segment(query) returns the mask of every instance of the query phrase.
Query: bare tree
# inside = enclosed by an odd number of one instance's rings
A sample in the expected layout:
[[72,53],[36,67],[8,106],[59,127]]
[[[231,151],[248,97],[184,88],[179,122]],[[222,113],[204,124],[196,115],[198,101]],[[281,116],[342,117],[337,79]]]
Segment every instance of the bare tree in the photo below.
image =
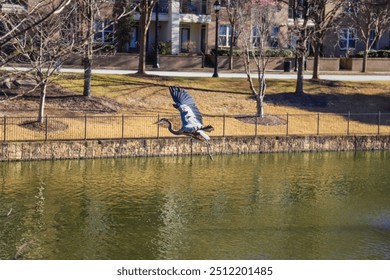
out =
[[314,59],[312,79],[319,79],[320,77],[319,71],[320,65],[320,51],[325,37],[334,26],[336,21],[335,20],[339,14],[341,8],[345,0],[311,0],[310,4],[311,6],[309,10],[309,16],[312,21],[314,25],[311,40],[311,44],[313,48],[314,55]]
[[[71,53],[74,43],[74,38],[61,36],[63,25],[72,9],[68,9],[57,13],[53,11],[55,3],[50,4],[46,4],[34,10],[34,16],[28,20],[24,20],[26,15],[23,13],[16,13],[9,15],[3,23],[3,30],[13,38],[7,41],[7,46],[12,48],[15,54],[31,66],[31,70],[22,74],[35,82],[34,90],[38,89],[40,94],[39,109],[37,122],[42,122],[44,115],[45,103],[47,92],[47,87],[64,59]],[[24,24],[19,24],[22,20]]]
[[[90,96],[91,71],[93,48],[93,40],[96,30],[94,27],[96,16],[99,13],[98,4],[103,1],[88,0],[78,1],[73,0],[64,1],[60,1],[61,5],[58,5],[58,1],[44,0],[46,1],[38,1],[37,5],[32,7],[32,12],[25,9],[6,14],[2,14],[2,32],[1,58],[2,64],[6,64],[16,57],[31,65],[31,71],[21,74],[35,81],[35,86],[33,90],[39,89],[40,95],[38,118],[38,122],[42,122],[44,114],[45,102],[47,91],[47,87],[64,60],[71,54],[78,51],[81,48],[84,53],[85,80],[84,91],[84,95]],[[133,12],[136,7],[129,11],[124,9],[122,13],[118,13],[116,19],[123,17]],[[75,22],[79,24],[70,28],[70,22]],[[17,73],[13,73],[14,77],[22,75]],[[2,51],[9,48],[10,52]],[[78,20],[73,20],[75,16]]]
[[227,15],[231,28],[231,35],[229,41],[229,64],[228,69],[230,70],[234,69],[234,48],[236,41],[239,38],[240,28],[238,27],[239,17],[240,14],[242,17],[243,9],[247,8],[246,2],[247,4],[248,0],[226,0],[226,9]]
[[308,41],[310,37],[311,28],[312,24],[309,17],[310,6],[309,4],[310,0],[283,0],[283,2],[287,3],[289,8],[289,13],[292,20],[291,32],[293,36],[296,40],[296,44],[295,48],[297,60],[297,74],[296,87],[295,94],[304,94],[304,85],[303,80],[304,68],[306,57]]
[[382,37],[384,33],[390,26],[390,1],[386,0],[346,0],[345,2],[344,13],[345,17],[352,21],[354,26],[357,28],[365,47],[364,51],[364,55],[362,68],[362,72],[367,72],[367,63],[368,53],[377,41]]
[[[114,19],[117,19],[117,23],[119,23],[115,25],[115,41],[119,52],[122,52],[126,50],[126,46],[129,42],[130,38],[129,35],[132,29],[135,25],[135,21],[132,12],[135,6],[131,0],[115,0],[113,11],[113,15]],[[126,15],[124,17],[123,14],[125,11]]]
[[[84,84],[83,95],[87,97],[91,97],[91,90],[92,68],[94,49],[94,37],[96,33],[102,31],[95,27],[95,22],[100,18],[101,10],[108,7],[106,1],[102,0],[83,0],[78,2],[79,8],[76,12],[76,16],[81,17],[80,23],[78,27],[78,31],[81,37],[82,45],[81,52],[83,56],[82,62],[84,70]],[[104,28],[114,25],[119,20],[133,14],[139,5],[135,4],[130,7],[130,1],[122,0],[123,4],[121,10],[115,9],[110,22]]]
[[91,90],[92,68],[93,51],[94,31],[94,26],[96,14],[98,13],[99,9],[98,3],[94,0],[81,0],[80,5],[79,13],[81,16],[81,24],[79,27],[81,31],[82,37],[85,41],[83,44],[82,54],[83,53],[82,63],[84,71],[84,81],[83,94],[86,98],[91,96]]
[[153,10],[156,4],[159,0],[141,0],[138,9],[140,14],[139,29],[140,33],[139,50],[139,55],[138,74],[145,74],[146,62],[146,50],[147,34],[152,18],[152,16]]
[[[266,92],[266,77],[265,77],[267,65],[270,59],[270,55],[267,51],[269,47],[268,39],[272,29],[276,25],[275,14],[277,10],[277,3],[273,0],[251,0],[253,1],[248,1],[243,9],[237,9],[238,13],[239,32],[241,33],[240,44],[243,51],[243,56],[245,70],[250,89],[255,98],[257,106],[257,115],[263,117],[264,117],[264,99]],[[257,88],[252,77],[252,64],[255,65],[257,76]]]
[[[53,14],[58,14],[62,12],[64,8],[70,4],[72,0],[60,0],[53,2],[54,1],[43,0],[36,3],[29,7],[24,3],[27,1],[13,1],[10,3],[5,3],[1,4],[2,9],[6,10],[0,13],[0,22],[4,22],[8,20],[9,17],[18,14],[23,14],[23,17],[21,17],[19,22],[14,25],[12,29],[8,30],[0,35],[0,47],[2,47],[14,37],[28,30],[34,26],[41,23]],[[49,9],[45,17],[40,18],[36,18],[35,15],[36,11],[43,9],[41,8],[45,8]]]

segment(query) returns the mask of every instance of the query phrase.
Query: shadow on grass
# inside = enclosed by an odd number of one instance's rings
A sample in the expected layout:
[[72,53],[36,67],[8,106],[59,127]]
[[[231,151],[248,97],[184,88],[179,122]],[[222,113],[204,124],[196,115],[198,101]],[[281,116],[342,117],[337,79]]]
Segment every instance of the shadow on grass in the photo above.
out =
[[[294,89],[295,83],[290,80],[267,80],[269,94],[265,95],[265,103],[294,108],[301,109],[309,113],[327,113],[338,114],[342,117],[368,124],[376,124],[379,122],[383,125],[390,125],[390,93],[388,94],[384,85],[380,85],[381,88],[375,94],[375,88],[378,84],[356,83],[350,84],[345,82],[322,80],[315,81],[315,80],[306,81],[305,88],[308,88],[308,93],[299,95],[292,93]],[[124,92],[131,91],[131,86],[146,88],[154,87],[159,88],[164,87],[168,88],[171,85],[182,86],[191,93],[192,90],[207,92],[214,94],[221,94],[222,99],[224,93],[246,95],[251,98],[249,91],[241,90],[239,86],[235,91],[227,81],[225,87],[220,85],[224,83],[224,79],[216,79],[210,78],[210,84],[206,78],[199,78],[199,84],[192,86],[186,85],[187,80],[180,79],[173,77],[163,77],[151,75],[128,75],[136,79],[124,79],[123,76],[113,76],[95,75],[92,80],[100,85],[113,88],[125,85],[129,85],[129,89],[122,89]],[[188,79],[193,82],[198,80],[195,78]],[[240,83],[247,83],[241,79]],[[209,85],[215,82],[215,85]]]
[[44,132],[49,132],[64,131],[68,129],[68,125],[62,122],[54,120],[50,120],[49,122],[28,121],[22,122],[20,126],[28,129],[33,131]]
[[[226,88],[220,89],[216,89],[212,88],[212,89],[204,87],[197,87],[189,86],[185,85],[186,80],[182,81],[176,77],[152,76],[154,75],[141,76],[132,74],[134,75],[130,75],[139,78],[144,78],[150,81],[133,81],[125,80],[118,78],[117,79],[110,77],[102,76],[98,76],[94,77],[94,82],[101,82],[100,86],[109,86],[111,87],[127,85],[137,86],[146,88],[149,87],[160,87],[158,88],[164,87],[168,88],[173,85],[178,87],[182,87],[188,90],[193,90],[206,92],[221,93],[240,94],[247,95],[250,93],[246,92],[227,90]],[[199,79],[200,84],[204,83],[205,78],[193,78],[193,80]],[[160,82],[167,82],[170,84],[165,85]],[[215,79],[214,77],[209,79]]]
[[[390,95],[370,93],[372,94],[359,93],[353,94],[346,94],[340,93],[340,88],[349,89],[355,89],[359,92],[358,85],[348,86],[345,82],[324,80],[311,80],[307,82],[310,88],[310,93],[300,94],[300,95],[289,92],[273,93],[265,95],[265,102],[277,105],[301,109],[309,112],[318,113],[326,113],[339,114],[346,118],[368,124],[377,124],[379,120],[382,125],[390,125]],[[237,91],[229,90],[229,87],[218,89],[202,86],[202,81],[208,83],[203,79],[199,79],[200,85],[195,87],[185,85],[185,81],[176,80],[176,77],[164,77],[149,75],[145,76],[134,76],[138,78],[144,78],[146,81],[134,81],[124,80],[119,77],[111,78],[113,77],[98,76],[93,79],[114,87],[117,82],[118,85],[134,85],[144,87],[168,87],[177,81],[176,86],[182,86],[187,90],[193,90],[221,94],[226,93],[246,95],[250,98],[254,97],[247,91]],[[293,90],[295,84],[290,81],[268,80],[268,88],[275,88],[278,90]],[[328,88],[328,93],[323,93],[324,87]],[[169,85],[166,85],[160,82],[168,82]],[[367,90],[367,85],[363,90]]]
[[382,125],[390,125],[390,96],[380,95],[350,94],[305,94],[282,93],[278,94],[273,94],[265,96],[265,103],[296,108],[315,113],[327,113],[338,114],[351,120],[369,124],[378,124],[378,122]]

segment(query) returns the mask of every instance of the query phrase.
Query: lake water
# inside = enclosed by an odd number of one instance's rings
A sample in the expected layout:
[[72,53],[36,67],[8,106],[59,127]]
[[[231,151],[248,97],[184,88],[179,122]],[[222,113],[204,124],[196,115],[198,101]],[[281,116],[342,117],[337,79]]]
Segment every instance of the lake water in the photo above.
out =
[[229,259],[390,259],[390,151],[380,152],[307,153],[216,156],[212,162],[207,156],[47,161],[0,163],[0,259]]

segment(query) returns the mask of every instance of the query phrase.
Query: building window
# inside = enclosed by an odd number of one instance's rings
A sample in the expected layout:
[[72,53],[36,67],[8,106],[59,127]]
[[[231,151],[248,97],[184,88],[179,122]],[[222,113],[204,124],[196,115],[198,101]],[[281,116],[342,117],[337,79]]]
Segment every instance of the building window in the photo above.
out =
[[207,0],[202,0],[201,7],[201,13],[203,14],[207,14],[207,4],[208,4]]
[[136,27],[131,27],[131,29],[129,35],[129,49],[130,51],[134,51],[138,49],[138,28]]
[[230,45],[230,39],[232,35],[232,27],[229,25],[221,25],[219,28],[219,38],[218,43],[219,47],[229,47]]
[[372,47],[370,48],[375,50],[378,49],[378,45],[376,41],[375,43],[375,38],[376,34],[375,30],[370,30],[369,39],[369,46]]
[[114,42],[114,26],[112,22],[108,20],[105,20],[101,21],[96,21],[95,24],[95,34],[94,39],[96,43],[107,44],[113,44]]
[[340,50],[356,49],[356,45],[357,37],[356,30],[351,28],[340,29],[340,43],[339,41],[340,46]]
[[196,4],[198,4],[199,3],[193,4],[191,0],[181,0],[180,3],[180,13],[195,14],[199,14],[198,9]]
[[279,46],[279,36],[280,28],[278,26],[274,26],[271,31],[270,40],[270,46],[273,48],[278,48]]
[[202,25],[201,32],[201,40],[200,44],[201,52],[204,53],[206,52],[206,39],[207,29],[206,25]]
[[73,17],[66,21],[65,21],[63,25],[62,24],[60,32],[61,35],[61,39],[64,43],[68,43],[69,44],[77,42],[77,35],[76,37],[77,31],[76,24],[74,24],[73,19]]
[[[270,47],[274,48],[278,48],[279,46],[279,27],[273,27],[268,37],[268,43]],[[255,27],[253,27],[252,32],[252,45],[257,48],[261,47],[261,36],[259,28]]]
[[190,43],[191,45],[190,36],[190,27],[187,25],[185,25],[180,28],[180,38],[181,50],[179,50],[183,53],[188,53],[192,50],[191,49]]
[[290,19],[294,19],[294,12],[295,14],[295,18],[299,19],[303,19],[304,17],[304,10],[306,6],[307,8],[308,2],[307,0],[289,0],[288,18]]
[[297,46],[297,41],[298,39],[296,35],[290,30],[289,29],[288,38],[288,48],[291,49],[295,50]]
[[259,29],[257,27],[253,27],[252,30],[252,43],[253,47],[257,48],[260,47],[260,37],[261,39]]

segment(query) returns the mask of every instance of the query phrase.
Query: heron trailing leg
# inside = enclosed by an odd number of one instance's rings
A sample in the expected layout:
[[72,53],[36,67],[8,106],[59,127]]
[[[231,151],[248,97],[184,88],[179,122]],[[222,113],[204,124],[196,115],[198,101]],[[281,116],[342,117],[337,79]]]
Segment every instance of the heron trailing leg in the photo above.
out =
[[209,142],[207,140],[206,142],[208,153],[208,154],[211,160],[213,160],[213,156],[211,152],[211,151],[210,147],[211,149],[210,145],[211,146]]
[[198,140],[206,144],[207,148],[207,151],[209,156],[211,160],[213,160],[213,156],[211,150],[211,145],[208,140],[202,138],[197,135],[198,136],[192,136],[193,138]]

